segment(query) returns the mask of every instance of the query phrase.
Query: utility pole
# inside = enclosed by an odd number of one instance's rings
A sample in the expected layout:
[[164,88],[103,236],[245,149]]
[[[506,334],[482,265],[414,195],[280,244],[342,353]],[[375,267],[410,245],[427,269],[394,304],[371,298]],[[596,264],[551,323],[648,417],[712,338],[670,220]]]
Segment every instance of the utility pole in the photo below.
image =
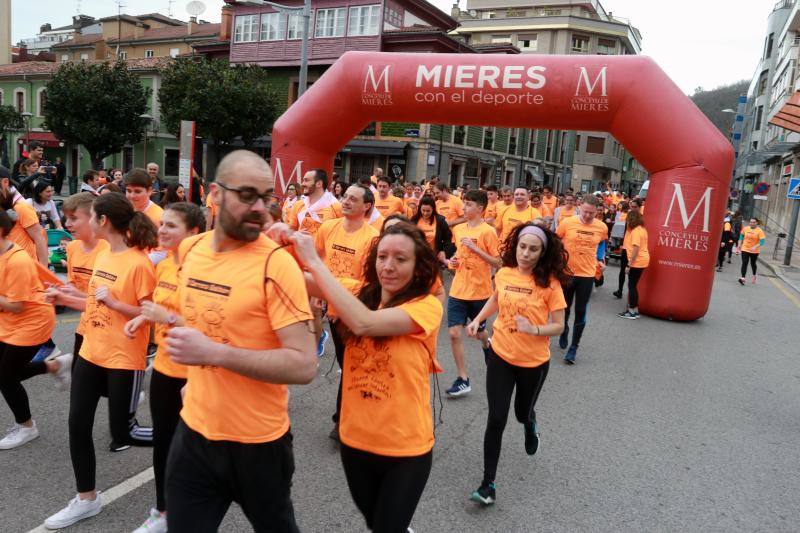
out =
[[308,48],[311,12],[311,0],[305,0],[302,7],[285,5],[264,0],[259,0],[258,4],[272,6],[280,12],[287,11],[291,13],[301,12],[303,19],[303,33],[301,43],[301,60],[298,84],[298,99],[307,89],[308,61]]
[[791,262],[791,258],[793,251],[794,243],[796,236],[798,221],[800,214],[800,200],[795,199],[793,203],[791,221],[789,225],[789,232],[787,238],[787,244],[783,264],[786,266],[790,266]]

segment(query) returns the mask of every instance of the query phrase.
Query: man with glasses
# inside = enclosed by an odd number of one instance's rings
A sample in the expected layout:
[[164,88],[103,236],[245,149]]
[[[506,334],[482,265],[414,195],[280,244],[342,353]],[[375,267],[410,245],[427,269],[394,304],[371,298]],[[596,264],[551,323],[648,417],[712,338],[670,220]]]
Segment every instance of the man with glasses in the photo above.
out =
[[290,494],[294,465],[288,408],[288,384],[308,384],[317,373],[308,297],[302,272],[290,255],[262,233],[274,180],[268,163],[252,152],[238,149],[221,160],[210,191],[218,208],[215,230],[184,240],[179,251],[182,262],[179,278],[179,316],[169,316],[168,352],[173,361],[188,366],[188,376],[180,422],[176,430],[167,468],[168,527],[170,531],[216,531],[233,501],[239,503],[255,531],[298,532]]

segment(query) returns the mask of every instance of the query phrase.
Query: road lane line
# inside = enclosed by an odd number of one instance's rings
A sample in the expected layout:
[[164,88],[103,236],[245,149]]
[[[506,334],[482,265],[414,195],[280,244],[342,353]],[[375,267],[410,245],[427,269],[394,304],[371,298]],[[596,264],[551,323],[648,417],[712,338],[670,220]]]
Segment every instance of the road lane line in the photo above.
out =
[[[145,484],[154,479],[154,473],[153,466],[137,474],[115,486],[105,491],[102,491],[102,504],[105,508],[112,503]],[[44,533],[49,531],[43,524],[38,527],[31,530],[27,533]]]
[[777,288],[793,303],[800,309],[800,300],[786,288],[783,285],[780,281],[777,281],[773,278],[768,278],[776,288]]

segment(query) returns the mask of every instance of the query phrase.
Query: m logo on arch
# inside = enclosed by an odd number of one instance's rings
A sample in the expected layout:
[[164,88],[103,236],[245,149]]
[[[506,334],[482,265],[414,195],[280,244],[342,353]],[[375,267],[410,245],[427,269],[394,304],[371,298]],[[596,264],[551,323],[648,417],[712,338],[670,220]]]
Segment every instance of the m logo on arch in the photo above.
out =
[[609,106],[607,75],[608,66],[604,66],[597,71],[590,72],[586,66],[580,66],[578,69],[578,77],[575,92],[571,102],[571,106],[572,110],[581,111],[609,111]]
[[381,65],[367,64],[364,74],[361,99],[363,105],[382,106],[393,104],[390,90],[392,65],[388,64]]

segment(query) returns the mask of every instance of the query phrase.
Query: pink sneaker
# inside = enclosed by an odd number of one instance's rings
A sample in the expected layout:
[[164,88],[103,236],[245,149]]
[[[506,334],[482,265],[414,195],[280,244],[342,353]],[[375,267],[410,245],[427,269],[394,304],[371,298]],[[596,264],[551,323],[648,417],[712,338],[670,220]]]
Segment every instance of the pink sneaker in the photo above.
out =
[[753,275],[752,280],[752,284],[756,284],[757,282],[757,275]]

